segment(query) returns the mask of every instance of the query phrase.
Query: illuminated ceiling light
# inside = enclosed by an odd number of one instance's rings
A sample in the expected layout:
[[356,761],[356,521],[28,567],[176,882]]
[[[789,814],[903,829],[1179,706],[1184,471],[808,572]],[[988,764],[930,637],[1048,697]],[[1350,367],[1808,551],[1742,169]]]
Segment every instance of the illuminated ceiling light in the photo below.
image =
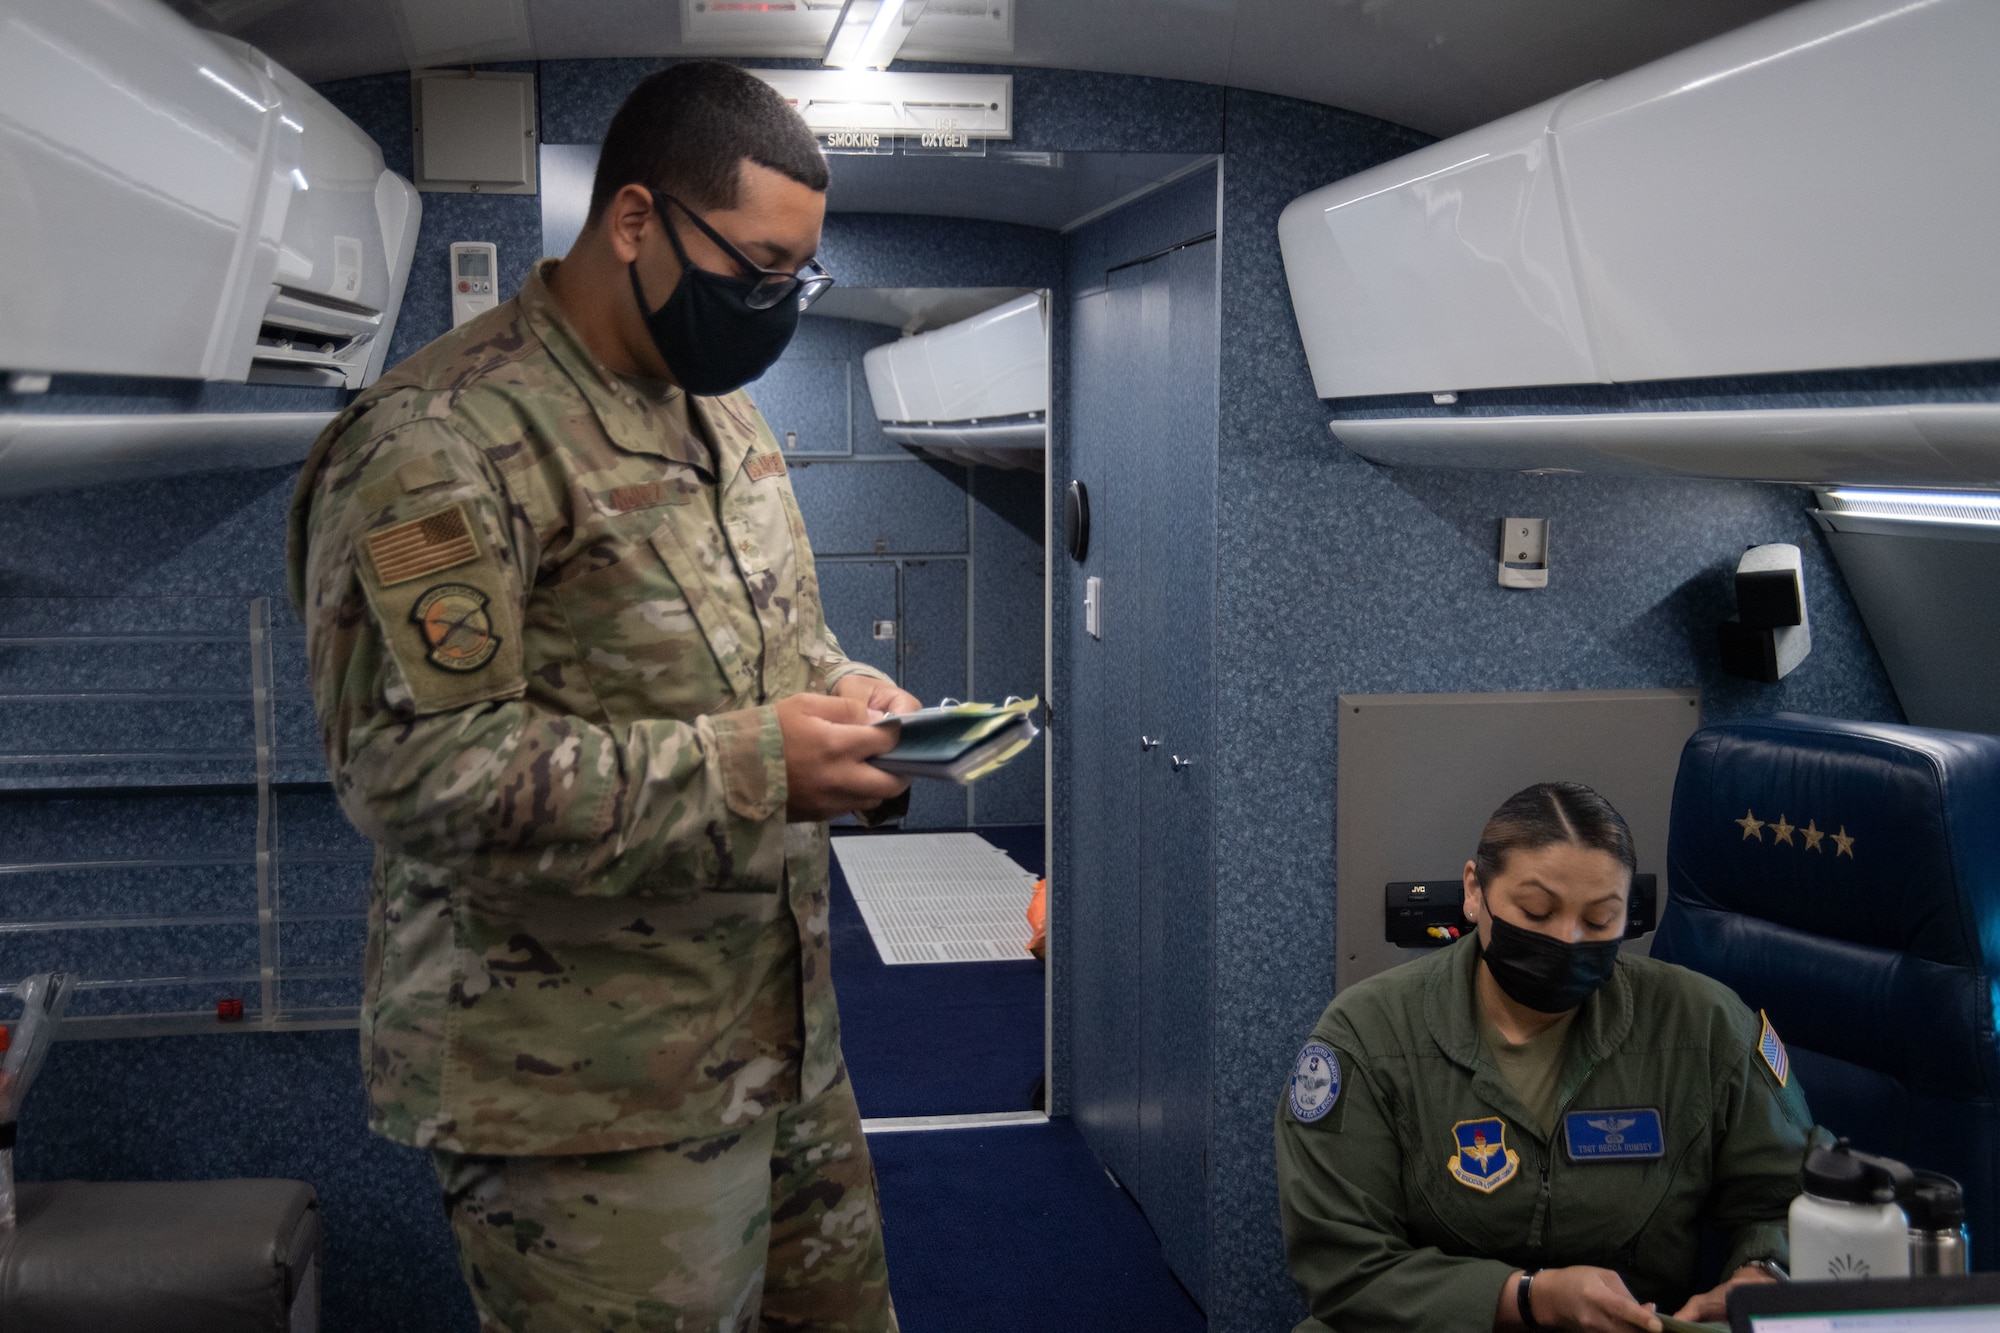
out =
[[1963,526],[2000,527],[2000,493],[1930,491],[1878,488],[1840,487],[1819,492],[1821,507],[1830,513],[1866,518]]
[[845,69],[886,68],[891,62],[928,0],[846,0],[825,54],[824,65]]

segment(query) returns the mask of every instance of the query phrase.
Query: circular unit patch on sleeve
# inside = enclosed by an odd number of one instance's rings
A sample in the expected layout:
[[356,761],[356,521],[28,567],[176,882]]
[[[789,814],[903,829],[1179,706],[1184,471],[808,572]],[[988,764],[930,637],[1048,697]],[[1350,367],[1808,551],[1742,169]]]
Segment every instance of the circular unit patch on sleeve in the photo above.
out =
[[1337,1102],[1341,1087],[1341,1069],[1335,1052],[1324,1042],[1313,1040],[1306,1043],[1299,1055],[1290,1079],[1289,1104],[1294,1117],[1302,1123],[1313,1123],[1327,1115]]

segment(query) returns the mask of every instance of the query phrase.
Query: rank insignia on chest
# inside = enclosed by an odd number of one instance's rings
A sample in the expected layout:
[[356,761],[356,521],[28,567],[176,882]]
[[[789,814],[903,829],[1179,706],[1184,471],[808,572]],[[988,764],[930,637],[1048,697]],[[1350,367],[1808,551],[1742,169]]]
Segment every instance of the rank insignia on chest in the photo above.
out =
[[1759,1016],[1762,1024],[1758,1044],[1759,1053],[1782,1088],[1787,1085],[1789,1071],[1789,1059],[1787,1051],[1766,1014],[1760,1009]]
[[1313,1123],[1325,1117],[1337,1102],[1341,1088],[1341,1069],[1335,1052],[1325,1043],[1315,1040],[1307,1043],[1297,1059],[1289,1087],[1289,1104],[1295,1118],[1302,1123]]
[[1564,1117],[1565,1144],[1568,1160],[1573,1163],[1590,1163],[1658,1159],[1664,1156],[1665,1148],[1660,1112],[1655,1108],[1622,1108],[1573,1112]]
[[1482,1119],[1457,1122],[1453,1130],[1457,1150],[1447,1166],[1452,1177],[1465,1186],[1487,1194],[1503,1185],[1518,1173],[1519,1153],[1505,1146],[1505,1123],[1497,1116]]

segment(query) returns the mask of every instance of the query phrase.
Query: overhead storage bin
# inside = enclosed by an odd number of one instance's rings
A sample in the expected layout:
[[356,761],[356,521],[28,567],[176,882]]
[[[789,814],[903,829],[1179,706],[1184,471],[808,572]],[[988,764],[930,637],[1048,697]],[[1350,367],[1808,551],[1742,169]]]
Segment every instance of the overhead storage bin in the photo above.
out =
[[1299,324],[1319,395],[1329,398],[1564,383],[1623,382],[2000,358],[2000,159],[1990,140],[2000,117],[2000,5],[1990,0],[1817,0],[1305,195],[1284,211],[1279,232]]
[[362,130],[296,77],[239,41],[199,31],[156,0],[13,0],[0,20],[0,280],[8,314],[0,323],[0,369],[362,387],[382,370],[414,248],[420,205],[411,184],[385,168],[381,152]]
[[893,440],[960,463],[1042,470],[1046,452],[1048,389],[1048,337],[1043,297],[1030,293],[953,324],[871,349],[863,357],[871,400],[884,433]]

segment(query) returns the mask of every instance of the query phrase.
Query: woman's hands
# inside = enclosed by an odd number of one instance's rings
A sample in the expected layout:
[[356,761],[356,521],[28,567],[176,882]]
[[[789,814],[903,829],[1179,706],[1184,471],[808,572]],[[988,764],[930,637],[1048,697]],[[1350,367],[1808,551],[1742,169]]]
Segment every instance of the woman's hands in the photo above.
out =
[[1720,1321],[1727,1317],[1727,1292],[1734,1286],[1746,1283],[1768,1283],[1776,1280],[1762,1269],[1745,1266],[1710,1291],[1693,1296],[1676,1314],[1674,1318],[1697,1322]]
[[[1659,1333],[1662,1328],[1652,1304],[1640,1305],[1632,1296],[1618,1274],[1611,1270],[1585,1266],[1543,1269],[1536,1274],[1530,1288],[1530,1298],[1536,1321],[1543,1327],[1592,1333],[1631,1333],[1635,1329]],[[1496,1309],[1495,1329],[1508,1333],[1528,1327],[1520,1319],[1517,1293],[1521,1275],[1517,1273],[1504,1285]]]

